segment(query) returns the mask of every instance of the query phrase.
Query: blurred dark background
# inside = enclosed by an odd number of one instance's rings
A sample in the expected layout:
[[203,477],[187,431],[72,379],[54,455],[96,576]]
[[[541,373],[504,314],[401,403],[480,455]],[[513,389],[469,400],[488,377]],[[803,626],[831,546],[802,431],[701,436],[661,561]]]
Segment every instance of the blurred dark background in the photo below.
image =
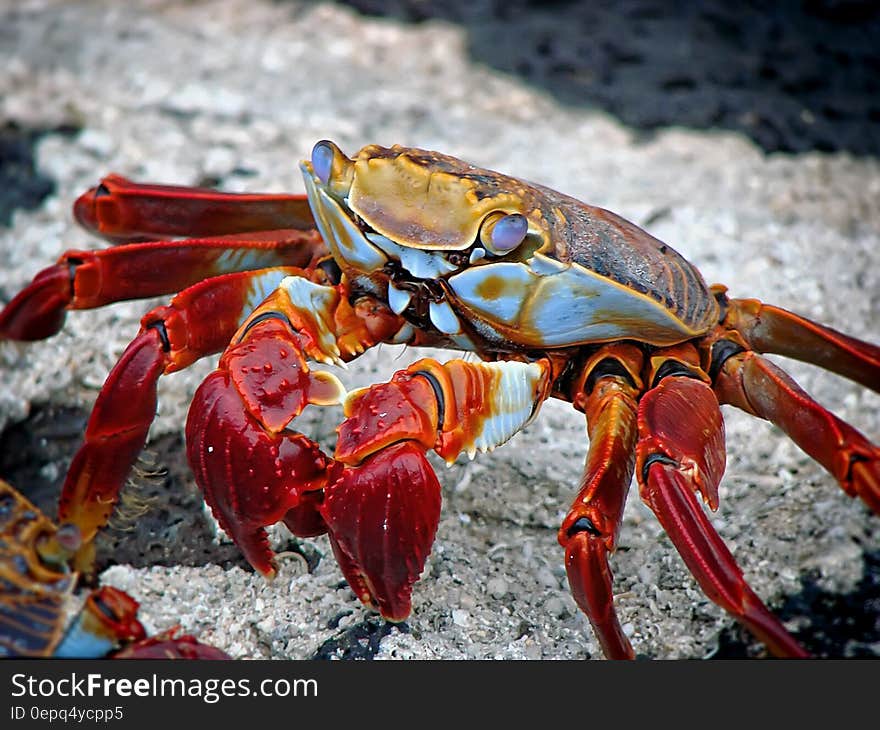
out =
[[437,18],[461,25],[467,31],[472,58],[544,89],[564,103],[606,110],[634,129],[647,131],[671,125],[699,128],[721,128],[742,131],[768,152],[847,151],[861,155],[880,155],[880,2],[865,0],[784,0],[780,2],[707,0],[448,0],[339,0],[363,13],[417,23]]

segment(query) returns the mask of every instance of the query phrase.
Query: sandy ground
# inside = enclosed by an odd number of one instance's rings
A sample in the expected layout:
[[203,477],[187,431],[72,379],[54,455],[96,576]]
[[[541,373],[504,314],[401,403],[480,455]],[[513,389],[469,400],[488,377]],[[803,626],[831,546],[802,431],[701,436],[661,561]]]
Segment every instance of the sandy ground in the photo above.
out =
[[[733,295],[761,297],[866,339],[880,341],[880,164],[838,153],[767,157],[740,135],[673,129],[644,140],[601,114],[564,108],[538,92],[468,61],[461,31],[439,22],[410,27],[359,17],[337,6],[233,0],[188,3],[0,1],[0,119],[44,127],[68,122],[83,128],[77,136],[48,135],[38,147],[39,168],[58,182],[57,192],[37,211],[16,213],[11,229],[0,231],[0,291],[8,298],[65,248],[98,246],[73,225],[69,206],[77,195],[111,170],[137,179],[190,184],[211,176],[229,190],[302,191],[296,164],[319,138],[331,138],[350,153],[368,142],[429,147],[557,188],[640,223],[698,265],[709,282],[724,281]],[[504,449],[439,471],[444,488],[444,513],[424,578],[417,586],[408,630],[391,630],[376,647],[378,658],[580,658],[601,656],[587,621],[568,594],[556,530],[574,494],[587,445],[582,418],[562,403],[548,403],[536,422]],[[716,525],[759,595],[772,604],[799,590],[799,578],[815,570],[824,589],[850,591],[863,573],[863,552],[880,544],[880,523],[774,428],[725,408],[729,453]],[[237,657],[303,658],[374,625],[345,586],[324,539],[312,541],[325,558],[311,574],[297,557],[286,560],[273,584],[239,568],[112,567],[101,578],[138,596],[145,622],[156,630],[178,623]],[[660,659],[711,655],[729,618],[703,596],[634,489],[613,564],[618,610],[638,653]],[[146,310],[159,302],[139,302],[71,315],[63,332],[45,343],[0,343],[0,427],[22,421],[34,407],[46,404],[88,406]],[[785,366],[822,402],[876,440],[880,435],[880,397],[845,381],[799,364]],[[182,430],[189,398],[214,362],[204,362],[163,380],[152,438]],[[347,387],[376,382],[409,362],[416,354],[383,346],[343,374]],[[325,411],[303,421],[326,438],[339,416]]]

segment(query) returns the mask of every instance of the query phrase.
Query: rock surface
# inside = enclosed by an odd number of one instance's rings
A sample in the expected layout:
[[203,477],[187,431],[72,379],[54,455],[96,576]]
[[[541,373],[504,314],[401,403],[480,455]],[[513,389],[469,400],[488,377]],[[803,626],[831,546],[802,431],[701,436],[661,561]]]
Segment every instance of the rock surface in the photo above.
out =
[[[188,184],[212,181],[229,190],[302,191],[296,164],[319,138],[331,138],[349,153],[369,142],[409,144],[438,150],[556,188],[617,212],[650,230],[699,266],[708,281],[725,282],[734,296],[755,296],[798,311],[861,338],[880,342],[880,162],[844,154],[767,155],[739,134],[669,129],[646,141],[603,114],[562,107],[543,94],[468,60],[462,30],[436,20],[415,26],[364,18],[337,5],[232,1],[193,3],[26,0],[0,8],[0,120],[35,129],[81,129],[78,135],[47,133],[37,145],[37,169],[56,181],[56,190],[37,211],[17,211],[0,236],[0,300],[6,301],[64,249],[99,245],[74,226],[69,209],[74,198],[110,170],[141,180]],[[361,607],[345,584],[323,537],[301,547],[307,555],[324,554],[311,573],[300,555],[284,558],[279,577],[270,584],[230,558],[228,545],[186,566],[174,565],[174,540],[186,541],[188,529],[156,532],[154,541],[170,541],[164,559],[109,567],[100,578],[138,596],[146,623],[158,630],[177,623],[237,657],[375,656],[379,658],[580,658],[601,656],[587,621],[570,598],[555,532],[574,494],[587,445],[582,418],[563,403],[548,403],[536,421],[504,449],[438,471],[444,487],[443,517],[424,578],[415,588],[413,617],[403,627],[386,627]],[[714,521],[757,593],[774,606],[800,589],[800,577],[813,575],[823,590],[846,594],[863,578],[865,554],[880,545],[880,522],[774,428],[727,408],[728,469]],[[639,654],[663,659],[711,655],[729,618],[701,594],[654,518],[633,489],[613,566],[620,616]],[[109,369],[137,329],[139,317],[159,300],[72,313],[61,335],[30,345],[0,342],[0,430],[45,409],[89,409]],[[173,474],[162,488],[193,490],[179,438],[193,391],[215,363],[206,361],[161,381],[159,414],[150,435],[154,446],[166,437],[157,466]],[[799,363],[784,365],[815,397],[874,439],[880,438],[880,396]],[[349,388],[383,379],[421,354],[383,345],[341,375]],[[303,416],[304,430],[330,441],[340,412],[327,410]],[[42,465],[42,477],[57,484],[66,466],[63,456]],[[191,499],[184,515],[168,512],[171,523],[205,520]],[[122,562],[130,523],[114,532],[120,553],[105,560]],[[278,546],[290,548],[289,536],[277,532]]]

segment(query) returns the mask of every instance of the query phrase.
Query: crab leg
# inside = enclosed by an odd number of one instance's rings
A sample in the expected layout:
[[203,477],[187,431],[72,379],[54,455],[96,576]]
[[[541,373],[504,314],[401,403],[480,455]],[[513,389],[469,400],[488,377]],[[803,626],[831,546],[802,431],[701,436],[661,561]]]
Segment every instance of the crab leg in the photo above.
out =
[[307,267],[328,253],[316,231],[280,230],[215,238],[129,244],[98,251],[71,250],[64,253],[56,264],[41,271],[28,286],[12,299],[0,313],[0,337],[17,340],[34,340],[46,338],[58,332],[63,324],[66,310],[95,308],[114,302],[176,293],[204,279],[228,273],[282,266]]
[[754,352],[746,351],[731,356],[724,362],[716,379],[715,389],[721,402],[734,405],[752,414],[771,421],[788,434],[796,444],[832,474],[849,496],[859,496],[875,513],[880,513],[880,449],[849,425],[829,412],[810,397],[784,371]]
[[639,404],[636,472],[643,501],[651,508],[702,589],[708,597],[735,617],[778,656],[803,657],[808,655],[747,584],[732,555],[709,521],[696,496],[698,491],[713,509],[717,503],[717,487],[723,473],[725,463],[723,422],[715,395],[706,383],[690,377],[672,376],[663,379],[643,396]]
[[612,577],[607,558],[615,549],[635,461],[637,398],[641,389],[639,377],[642,357],[638,349],[629,345],[612,345],[604,348],[589,361],[585,370],[585,387],[581,386],[582,397],[575,399],[575,405],[586,414],[590,446],[578,494],[558,533],[559,544],[565,549],[565,564],[572,593],[579,606],[588,617],[605,655],[608,659],[631,659],[636,657],[632,647],[622,630],[613,604]]
[[90,658],[103,657],[127,644],[143,640],[147,637],[144,628],[137,618],[138,602],[126,593],[111,586],[103,586],[89,594],[82,609],[72,623],[52,655],[56,658]]
[[114,243],[121,243],[171,237],[202,237],[289,228],[312,229],[315,225],[305,195],[276,194],[226,193],[206,188],[136,183],[118,175],[110,175],[77,199],[74,205],[74,217],[83,227]]
[[160,375],[182,369],[201,357],[220,351],[227,343],[241,321],[257,302],[285,276],[300,271],[289,267],[231,274],[206,280],[185,290],[172,299],[169,305],[156,308],[144,317],[140,332],[127,348],[108,376],[97,399],[86,428],[83,444],[75,455],[63,486],[59,506],[59,521],[76,523],[85,544],[76,558],[80,568],[89,569],[92,559],[94,534],[107,523],[125,479],[144,444],[157,407],[157,382]]
[[738,332],[745,340],[749,347],[757,351],[778,354],[814,364],[853,380],[875,391],[880,393],[880,347],[853,338],[778,307],[768,305],[754,299],[734,299],[727,302],[728,310],[723,325]]
[[292,422],[308,404],[327,405],[341,402],[346,391],[333,374],[309,369],[308,361],[339,365],[358,356],[367,348],[398,331],[403,320],[375,300],[363,298],[350,305],[345,284],[335,287],[320,285],[300,276],[285,277],[241,326],[221,358],[218,367],[195,392],[186,424],[187,455],[193,472],[216,519],[256,570],[270,578],[276,571],[274,556],[267,542],[265,527],[283,520],[294,533],[302,536],[320,534],[327,529],[317,509],[321,496],[341,468],[311,440],[292,429]]
[[347,418],[340,426],[335,458],[347,466],[327,491],[320,509],[329,529],[334,551],[347,580],[363,602],[379,610],[386,619],[401,622],[410,614],[412,587],[422,571],[433,542],[440,515],[440,485],[424,453],[431,448],[451,464],[462,451],[472,454],[492,449],[508,440],[531,420],[549,393],[551,365],[545,360],[533,363],[510,362],[476,363],[454,360],[442,364],[426,358],[395,374],[391,381],[349,394],[345,407]]

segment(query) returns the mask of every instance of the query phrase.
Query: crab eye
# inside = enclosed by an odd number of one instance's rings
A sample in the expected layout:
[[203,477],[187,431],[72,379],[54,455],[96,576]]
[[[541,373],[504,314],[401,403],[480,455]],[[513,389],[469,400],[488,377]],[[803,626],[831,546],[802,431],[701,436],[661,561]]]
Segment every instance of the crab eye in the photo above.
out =
[[499,214],[492,217],[483,224],[480,233],[481,242],[493,253],[503,254],[513,250],[522,243],[528,232],[528,220],[521,214],[515,213],[513,214]]
[[334,150],[331,142],[323,140],[315,144],[312,151],[311,160],[314,172],[323,184],[328,184],[332,171],[334,156]]

